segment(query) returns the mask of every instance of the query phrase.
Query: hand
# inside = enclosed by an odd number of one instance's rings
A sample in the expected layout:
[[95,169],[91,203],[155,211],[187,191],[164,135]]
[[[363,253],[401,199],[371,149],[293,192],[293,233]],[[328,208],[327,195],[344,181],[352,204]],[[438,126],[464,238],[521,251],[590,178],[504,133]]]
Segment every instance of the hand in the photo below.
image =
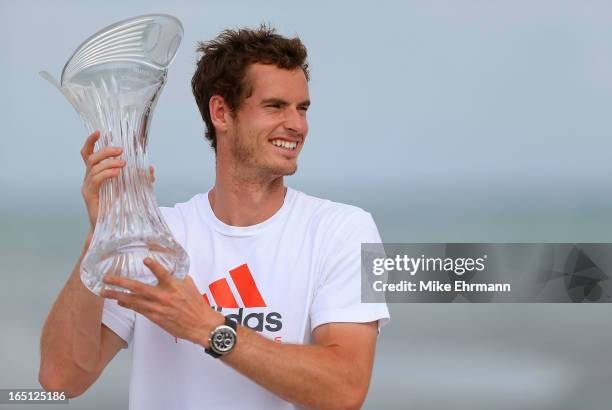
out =
[[[81,191],[83,197],[85,202],[92,232],[96,224],[99,206],[99,194],[100,188],[103,182],[111,178],[117,177],[120,173],[120,169],[125,166],[126,160],[115,159],[112,157],[118,157],[123,151],[121,147],[105,147],[94,153],[95,142],[100,138],[100,131],[96,131],[88,136],[81,150],[81,155],[86,167],[86,171]],[[154,170],[152,166],[148,168],[151,183],[155,182]]]
[[104,278],[105,284],[114,285],[128,290],[132,293],[110,290],[103,290],[100,296],[117,300],[119,305],[133,310],[141,314],[177,338],[189,340],[208,348],[208,338],[211,331],[216,327],[224,323],[224,317],[209,306],[200,294],[190,275],[182,281],[175,279],[158,263],[149,258],[145,258],[144,263],[158,279],[158,283],[155,287],[141,282],[123,277],[109,275]]

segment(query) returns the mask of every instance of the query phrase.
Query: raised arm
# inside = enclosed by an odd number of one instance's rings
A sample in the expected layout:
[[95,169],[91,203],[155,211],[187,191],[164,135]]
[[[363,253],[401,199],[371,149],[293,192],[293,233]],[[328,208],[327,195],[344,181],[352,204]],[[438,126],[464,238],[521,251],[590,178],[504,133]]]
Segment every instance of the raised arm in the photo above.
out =
[[74,397],[84,392],[98,377],[104,368],[126,342],[101,323],[101,319],[104,299],[95,295],[85,288],[80,279],[79,266],[90,242],[97,218],[99,202],[99,189],[103,182],[118,175],[125,162],[114,158],[121,153],[121,149],[110,147],[94,152],[95,143],[100,136],[99,132],[95,132],[87,138],[80,154],[86,166],[85,175],[81,191],[86,205],[91,229],[80,258],[55,302],[45,322],[41,337],[39,381],[46,390],[65,391],[69,397]]
[[46,391],[65,391],[68,397],[74,397],[83,393],[99,376],[105,367],[126,342],[101,323],[103,299],[90,292],[81,282],[79,270],[80,258],[52,308],[43,327],[40,350],[41,356],[39,375],[39,382]]

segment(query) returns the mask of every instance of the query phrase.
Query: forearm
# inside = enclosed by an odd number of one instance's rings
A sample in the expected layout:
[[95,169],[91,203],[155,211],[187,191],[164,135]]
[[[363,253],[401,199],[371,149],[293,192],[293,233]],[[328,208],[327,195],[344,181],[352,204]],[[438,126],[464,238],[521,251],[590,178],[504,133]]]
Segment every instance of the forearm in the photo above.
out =
[[101,337],[101,318],[103,303],[103,299],[93,294],[85,288],[80,279],[79,268],[81,260],[78,260],[69,278],[54,304],[44,325],[41,338],[41,355],[40,378],[54,383],[68,374],[84,376],[94,371],[99,362]]
[[272,341],[247,328],[238,326],[238,343],[235,349],[221,360],[239,372],[273,393],[290,402],[310,408],[330,409],[347,408],[358,408],[364,399],[369,382],[369,376],[364,380],[364,374],[370,375],[371,369],[361,369],[360,366],[370,367],[367,363],[359,363],[334,346],[283,344]]

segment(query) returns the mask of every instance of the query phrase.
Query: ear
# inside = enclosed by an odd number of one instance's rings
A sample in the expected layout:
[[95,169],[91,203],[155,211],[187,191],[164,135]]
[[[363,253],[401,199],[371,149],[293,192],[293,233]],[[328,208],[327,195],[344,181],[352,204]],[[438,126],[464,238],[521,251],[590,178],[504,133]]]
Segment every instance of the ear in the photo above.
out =
[[223,97],[218,95],[213,95],[209,101],[209,109],[211,120],[215,128],[217,135],[227,132],[229,126],[228,122],[230,121],[231,117],[229,108],[225,102]]

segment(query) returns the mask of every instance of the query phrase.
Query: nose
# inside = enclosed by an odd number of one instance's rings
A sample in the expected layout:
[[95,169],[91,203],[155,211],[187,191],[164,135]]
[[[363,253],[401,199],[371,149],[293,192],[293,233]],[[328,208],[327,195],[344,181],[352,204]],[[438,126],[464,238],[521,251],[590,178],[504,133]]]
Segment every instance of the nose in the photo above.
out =
[[296,107],[290,106],[292,107],[288,107],[285,113],[285,128],[299,134],[300,137],[305,137],[308,131],[308,124],[305,111],[301,111]]

